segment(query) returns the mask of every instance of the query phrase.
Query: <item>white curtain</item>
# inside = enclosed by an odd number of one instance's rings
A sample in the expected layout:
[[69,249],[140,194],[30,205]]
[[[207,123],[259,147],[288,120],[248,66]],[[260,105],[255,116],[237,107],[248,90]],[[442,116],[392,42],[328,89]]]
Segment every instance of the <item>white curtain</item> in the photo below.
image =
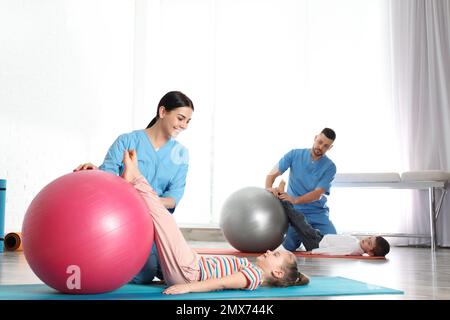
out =
[[[408,170],[422,170],[433,169],[450,171],[450,0],[392,0],[390,4],[391,33],[394,99],[398,132],[401,141],[403,160],[403,169]],[[409,231],[415,233],[427,233],[429,229],[428,211],[428,195],[426,191],[414,192],[412,209],[409,219]],[[450,197],[447,198],[443,205],[441,214],[438,221],[438,241],[441,245],[450,246]],[[418,240],[411,239],[409,243],[418,243]]]
[[[212,205],[213,221],[218,221],[223,203],[232,192],[249,185],[264,186],[265,175],[289,149],[311,147],[315,135],[326,126],[337,131],[335,147],[328,154],[335,162],[339,172],[398,171],[399,157],[392,114],[389,60],[389,30],[387,26],[388,1],[332,0],[294,0],[234,1],[216,1],[215,19],[216,73],[214,161]],[[333,188],[329,200],[331,218],[340,232],[364,231],[369,232],[400,232],[402,205],[396,200],[404,196],[389,190],[357,190]],[[384,199],[374,203],[373,199]]]

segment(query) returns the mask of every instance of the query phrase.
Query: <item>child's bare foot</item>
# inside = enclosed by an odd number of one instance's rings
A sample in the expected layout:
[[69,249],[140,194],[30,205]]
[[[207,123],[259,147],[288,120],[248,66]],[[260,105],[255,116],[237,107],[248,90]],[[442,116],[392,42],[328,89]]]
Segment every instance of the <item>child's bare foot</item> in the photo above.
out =
[[141,175],[140,171],[139,171],[137,159],[137,154],[135,150],[125,150],[124,153],[123,161],[124,165],[124,170],[122,174],[122,176],[126,181],[130,182]]

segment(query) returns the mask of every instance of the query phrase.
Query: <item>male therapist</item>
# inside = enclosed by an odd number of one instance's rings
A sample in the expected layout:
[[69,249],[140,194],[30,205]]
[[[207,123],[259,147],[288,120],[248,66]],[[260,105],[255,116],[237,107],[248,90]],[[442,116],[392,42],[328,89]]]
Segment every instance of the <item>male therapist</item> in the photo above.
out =
[[[336,136],[335,132],[329,128],[325,128],[319,134],[315,136],[312,148],[302,149],[294,149],[288,152],[279,162],[266,177],[266,188],[281,200],[289,202],[296,210],[304,214],[308,223],[323,234],[336,234],[336,230],[333,224],[329,218],[329,209],[326,204],[332,182],[336,173],[336,165],[324,154],[333,147]],[[283,246],[287,250],[294,251],[301,245],[302,241],[290,225]],[[287,192],[279,192],[278,188],[273,188],[273,184],[276,178],[284,173],[288,169],[290,169]]]

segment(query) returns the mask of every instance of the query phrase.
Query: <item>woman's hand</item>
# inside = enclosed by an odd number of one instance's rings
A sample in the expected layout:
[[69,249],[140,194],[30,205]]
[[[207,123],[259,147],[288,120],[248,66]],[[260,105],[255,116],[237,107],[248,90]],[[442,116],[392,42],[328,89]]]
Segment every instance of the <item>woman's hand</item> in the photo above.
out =
[[78,166],[78,167],[73,170],[73,172],[75,172],[85,170],[97,170],[98,168],[98,167],[91,163],[85,163]]
[[191,292],[189,284],[175,284],[177,285],[173,285],[167,288],[162,292],[165,294],[182,294]]

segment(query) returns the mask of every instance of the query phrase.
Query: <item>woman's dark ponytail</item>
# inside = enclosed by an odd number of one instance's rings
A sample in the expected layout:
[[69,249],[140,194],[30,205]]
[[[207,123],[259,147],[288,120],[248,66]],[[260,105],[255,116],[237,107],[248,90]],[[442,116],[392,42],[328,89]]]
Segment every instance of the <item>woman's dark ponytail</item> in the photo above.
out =
[[174,109],[182,107],[190,107],[194,111],[194,106],[190,98],[189,99],[186,95],[179,91],[172,91],[165,94],[161,99],[159,103],[156,111],[156,115],[151,121],[148,125],[146,129],[150,128],[156,123],[159,118],[159,109],[162,105],[167,111],[171,111]]
[[146,128],[147,129],[153,126],[156,122],[159,117],[160,116],[155,116],[151,121]]

